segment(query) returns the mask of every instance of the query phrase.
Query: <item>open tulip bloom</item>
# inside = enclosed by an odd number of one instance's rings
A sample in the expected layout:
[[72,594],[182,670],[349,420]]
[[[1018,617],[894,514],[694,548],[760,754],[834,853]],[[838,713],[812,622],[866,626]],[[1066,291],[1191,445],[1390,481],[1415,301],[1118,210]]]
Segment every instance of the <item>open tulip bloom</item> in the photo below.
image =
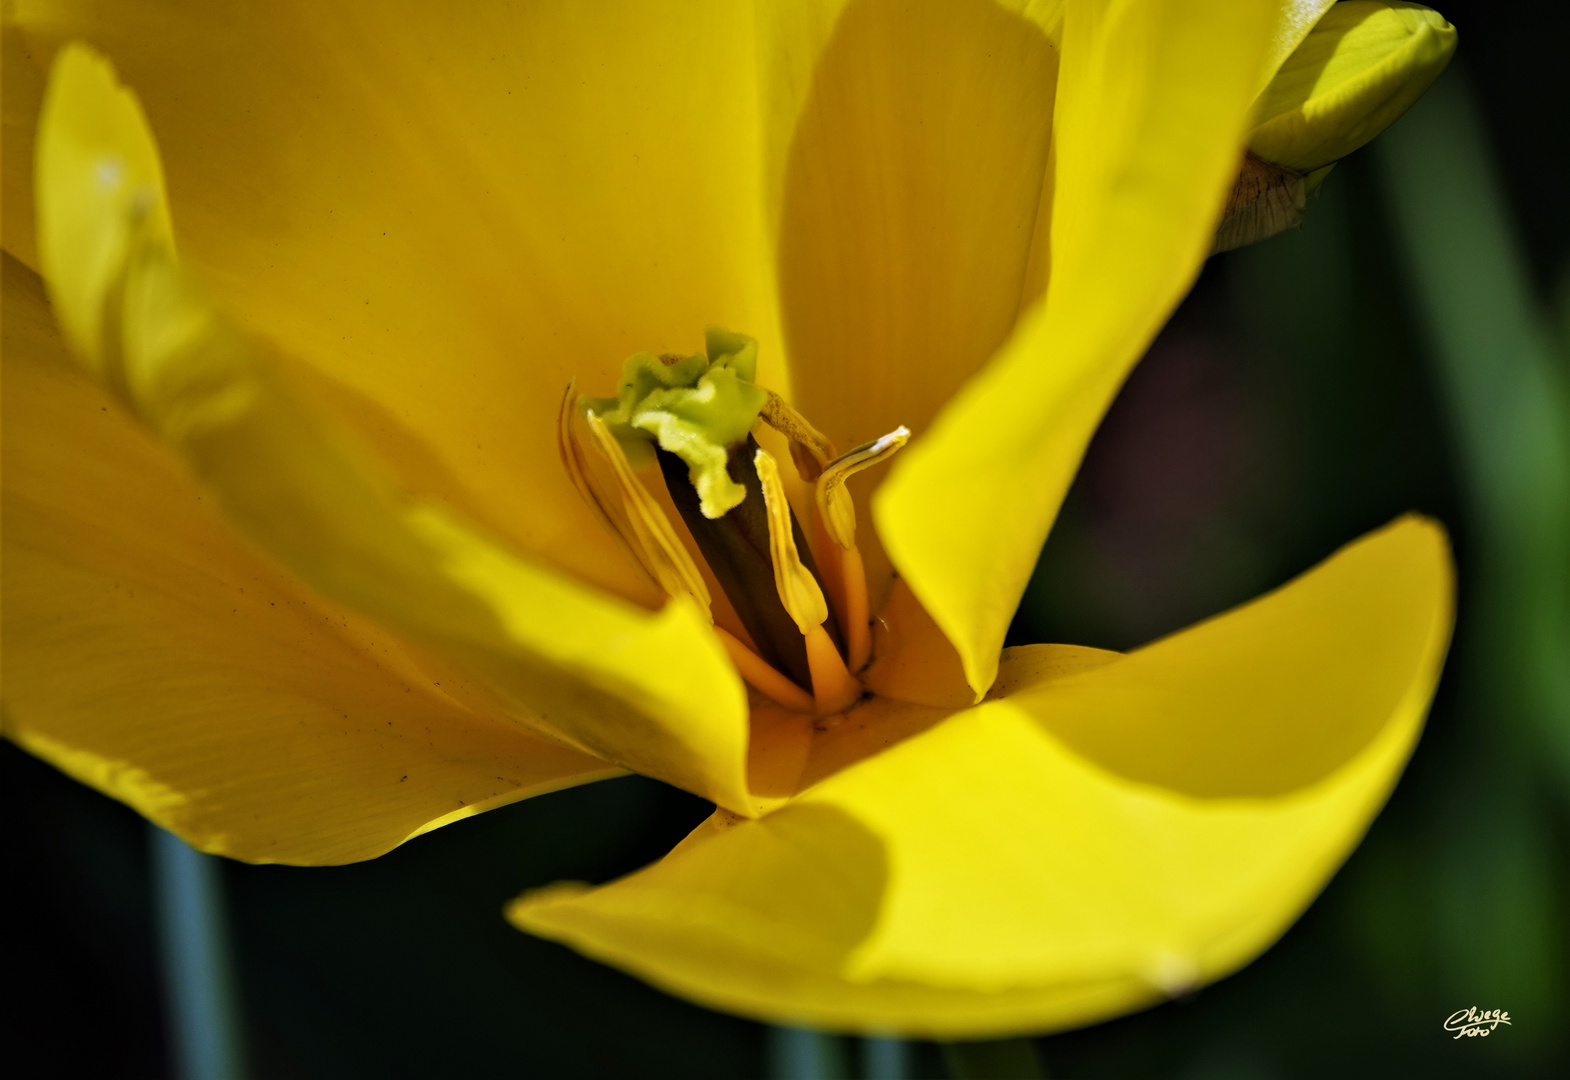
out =
[[1433,11],[1401,4],[1244,0],[725,3],[507,6],[191,4],[186,12],[112,3],[8,7],[4,290],[5,736],[207,851],[254,862],[333,864],[373,857],[442,824],[543,792],[636,770],[714,801],[715,814],[658,863],[600,888],[566,882],[519,897],[508,919],[700,1003],[760,1018],[955,1039],[1040,1031],[1104,1019],[1233,972],[1280,936],[1354,847],[1411,753],[1443,662],[1453,617],[1448,545],[1432,521],[1403,517],[1258,600],[1126,654],[1053,643],[1003,649],[1005,631],[1096,422],[1208,254],[1292,224],[1324,169],[1400,115],[1446,63],[1455,34]]

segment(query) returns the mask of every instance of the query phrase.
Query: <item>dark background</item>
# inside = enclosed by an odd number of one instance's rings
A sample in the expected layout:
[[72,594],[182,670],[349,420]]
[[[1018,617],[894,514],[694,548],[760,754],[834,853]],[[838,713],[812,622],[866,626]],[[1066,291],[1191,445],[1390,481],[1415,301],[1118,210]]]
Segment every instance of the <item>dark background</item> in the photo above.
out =
[[[1127,385],[1095,441],[1016,620],[1010,643],[1051,640],[1127,649],[1276,586],[1353,538],[1412,508],[1444,520],[1456,545],[1462,586],[1456,644],[1424,738],[1387,809],[1329,888],[1279,944],[1245,970],[1182,1001],[1039,1043],[1055,1077],[1570,1076],[1570,799],[1547,769],[1495,767],[1507,719],[1488,706],[1510,673],[1487,666],[1471,582],[1480,525],[1467,500],[1436,370],[1398,253],[1387,188],[1367,150],[1337,166],[1300,231],[1215,259]],[[224,864],[254,1078],[658,1076],[741,1077],[766,1075],[766,1029],[682,1003],[560,947],[513,932],[499,917],[502,903],[525,888],[565,878],[604,882],[658,857],[708,812],[702,801],[639,777],[538,798],[439,830],[371,863],[325,870]],[[7,1059],[35,1061],[29,1076],[169,1076],[144,823],[128,810],[0,743],[8,911],[0,1016]],[[1570,4],[1449,1],[1440,7],[1462,33],[1454,71],[1476,94],[1540,303],[1570,353],[1570,79],[1565,78]],[[1444,1017],[1464,1006],[1508,1009],[1516,1023],[1492,1038],[1452,1041],[1440,1028]],[[917,1074],[943,1076],[936,1048],[917,1047]]]

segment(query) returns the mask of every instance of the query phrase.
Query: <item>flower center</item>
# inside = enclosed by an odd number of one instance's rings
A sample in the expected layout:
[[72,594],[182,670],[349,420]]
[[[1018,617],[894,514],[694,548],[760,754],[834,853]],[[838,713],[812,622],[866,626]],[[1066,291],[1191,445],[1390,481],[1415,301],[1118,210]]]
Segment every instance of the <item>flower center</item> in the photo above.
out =
[[[560,414],[559,445],[563,462],[580,494],[656,585],[673,598],[690,598],[713,617],[707,583],[666,514],[639,477],[638,469],[655,465],[704,562],[733,607],[750,642],[715,627],[742,675],[754,688],[786,707],[823,714],[842,711],[862,694],[855,675],[871,657],[866,581],[855,542],[855,508],[843,483],[849,476],[894,454],[909,438],[905,427],[840,456],[830,442],[778,395],[755,384],[756,341],[712,327],[707,334],[707,354],[686,357],[640,353],[627,359],[615,398],[589,398],[568,387]],[[811,544],[786,495],[777,461],[752,436],[760,422],[786,436],[798,476],[813,489]]]

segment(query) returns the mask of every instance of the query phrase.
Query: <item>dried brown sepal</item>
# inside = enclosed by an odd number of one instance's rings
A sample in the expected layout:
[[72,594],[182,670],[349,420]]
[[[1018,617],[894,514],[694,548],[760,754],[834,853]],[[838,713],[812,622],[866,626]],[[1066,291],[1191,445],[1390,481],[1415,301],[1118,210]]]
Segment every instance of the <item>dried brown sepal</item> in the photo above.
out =
[[1228,197],[1222,217],[1216,231],[1211,254],[1227,251],[1257,242],[1301,223],[1306,202],[1305,176],[1295,171],[1267,162],[1251,153],[1245,153],[1241,168]]

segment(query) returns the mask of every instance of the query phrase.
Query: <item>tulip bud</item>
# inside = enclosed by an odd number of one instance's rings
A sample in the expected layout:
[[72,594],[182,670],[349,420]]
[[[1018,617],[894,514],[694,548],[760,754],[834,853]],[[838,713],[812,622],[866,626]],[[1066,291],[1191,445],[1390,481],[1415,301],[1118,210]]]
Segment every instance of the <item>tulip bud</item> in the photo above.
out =
[[1447,65],[1456,45],[1456,30],[1437,12],[1415,4],[1351,0],[1333,5],[1281,67],[1259,99],[1256,124],[1248,138],[1248,151],[1264,161],[1305,175],[1338,160],[1372,140],[1416,102]]
[[1371,0],[1345,0],[1332,6],[1283,64],[1256,103],[1256,125],[1248,135],[1247,150],[1215,234],[1212,254],[1263,240],[1301,222],[1306,199],[1323,181],[1336,161],[1373,139],[1407,110],[1441,73],[1454,51],[1457,32],[1438,13],[1419,5]]

